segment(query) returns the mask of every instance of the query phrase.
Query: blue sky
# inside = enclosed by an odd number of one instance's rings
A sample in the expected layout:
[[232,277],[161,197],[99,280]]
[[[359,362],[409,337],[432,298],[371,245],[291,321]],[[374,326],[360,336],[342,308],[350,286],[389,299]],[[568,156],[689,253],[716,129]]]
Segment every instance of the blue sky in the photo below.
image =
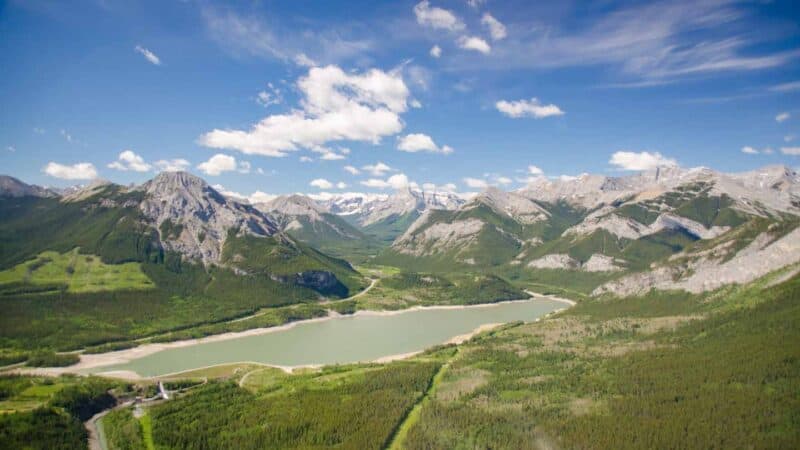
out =
[[82,183],[95,176],[122,183],[141,182],[163,169],[185,168],[230,191],[242,193],[385,191],[409,183],[470,192],[492,183],[508,189],[522,186],[529,175],[573,175],[584,172],[617,174],[662,164],[702,165],[725,171],[746,170],[769,164],[800,165],[800,8],[791,1],[543,2],[486,0],[307,2],[273,1],[222,2],[192,1],[31,1],[0,2],[0,152],[3,172],[37,184],[60,186]]

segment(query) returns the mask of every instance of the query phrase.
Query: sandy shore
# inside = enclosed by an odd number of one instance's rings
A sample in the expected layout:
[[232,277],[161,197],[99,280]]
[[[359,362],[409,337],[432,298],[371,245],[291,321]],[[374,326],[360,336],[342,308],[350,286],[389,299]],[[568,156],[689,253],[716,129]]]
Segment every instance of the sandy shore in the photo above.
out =
[[[402,310],[388,311],[360,310],[351,315],[343,316],[335,312],[325,317],[297,321],[274,327],[264,328],[256,328],[239,332],[229,332],[200,338],[164,343],[153,343],[119,351],[96,354],[81,354],[79,362],[73,366],[52,368],[22,368],[11,371],[14,373],[49,376],[55,376],[67,373],[76,373],[99,367],[123,364],[164,350],[265,334],[287,330],[299,325],[330,320],[342,317],[367,316],[388,316],[423,310],[442,310],[495,307],[503,304],[527,302],[534,300],[550,300],[565,303],[571,306],[576,303],[570,300],[528,292],[531,298],[473,305],[454,305],[416,306]],[[471,332],[451,338],[446,343],[460,344],[479,333],[501,325],[502,324],[484,324]],[[111,377],[135,380],[144,378],[132,371],[118,370],[119,371],[98,372],[97,374]],[[413,352],[402,354],[385,356],[369,362],[383,363],[411,357],[421,352]],[[278,366],[254,363],[270,367],[275,367],[288,372],[301,368],[318,368],[320,365],[290,366]]]

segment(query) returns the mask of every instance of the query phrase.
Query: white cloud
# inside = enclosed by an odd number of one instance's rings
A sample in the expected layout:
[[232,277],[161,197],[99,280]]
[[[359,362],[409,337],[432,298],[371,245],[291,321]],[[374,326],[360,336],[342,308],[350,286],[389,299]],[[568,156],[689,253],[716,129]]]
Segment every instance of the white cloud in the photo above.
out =
[[318,64],[304,53],[300,53],[294,56],[294,60],[297,65],[304,67],[314,67]]
[[528,174],[536,176],[540,176],[544,174],[543,170],[538,167],[534,165],[529,165],[528,168]]
[[322,178],[312,180],[309,184],[310,184],[310,186],[316,187],[323,190],[326,189],[330,189],[334,186],[331,182],[327,180]]
[[363,185],[369,187],[383,189],[387,188],[400,189],[413,185],[405,174],[399,173],[400,174],[395,174],[389,177],[385,180],[373,178],[359,182]]
[[277,195],[269,194],[258,190],[251,194],[248,198],[249,202],[254,204],[257,203],[264,203],[269,201],[277,197]]
[[529,100],[521,100],[513,101],[499,100],[495,105],[500,112],[512,118],[532,117],[536,119],[562,115],[565,113],[559,107],[553,104],[546,105],[542,105],[536,97]]
[[382,137],[398,133],[405,127],[399,115],[407,110],[408,89],[399,73],[372,69],[361,74],[347,73],[336,66],[310,68],[307,76],[300,78],[296,86],[303,96],[301,103],[302,109],[295,109],[288,113],[268,116],[248,130],[216,129],[201,136],[198,143],[208,147],[233,149],[244,153],[278,157],[301,148],[313,149],[329,142],[346,140],[379,143]]
[[502,23],[487,12],[482,17],[481,22],[484,26],[488,28],[491,38],[496,41],[501,40],[507,37],[507,32],[506,28]]
[[750,146],[744,146],[743,148],[742,146],[741,152],[747,154],[757,154],[761,153],[756,149]]
[[776,114],[775,120],[780,123],[785,121],[789,119],[791,117],[790,113],[786,112],[784,112],[777,115]]
[[511,178],[503,176],[499,176],[495,178],[495,182],[500,185],[507,185],[512,183],[513,181]]
[[274,86],[271,82],[267,84],[267,89],[261,91],[257,94],[256,101],[261,105],[265,107],[282,103],[283,99],[281,89]]
[[82,163],[78,163],[71,165],[64,165],[50,161],[43,170],[47,175],[60,179],[71,180],[89,180],[97,178],[97,172],[94,165],[86,162]]
[[160,160],[156,161],[153,165],[160,171],[167,172],[171,172],[184,171],[188,169],[191,163],[185,159],[179,159],[164,160]]
[[122,171],[148,172],[152,166],[144,161],[144,159],[139,155],[130,150],[125,150],[118,155],[118,160],[108,164],[109,168]]
[[665,157],[658,152],[652,152],[645,151],[641,152],[619,151],[611,155],[609,163],[622,170],[638,171],[642,171],[654,169],[658,167],[671,166],[677,166],[676,160]]
[[448,192],[453,193],[457,191],[457,186],[453,183],[448,183],[441,185],[437,185],[434,183],[423,183],[422,187],[424,191],[429,192]]
[[384,174],[393,170],[390,166],[387,165],[382,162],[378,162],[375,164],[362,166],[362,169],[374,176],[378,176],[379,177],[384,175]]
[[422,106],[422,104],[416,99],[412,99],[410,103],[410,106],[413,108],[421,108]]
[[483,179],[473,178],[469,177],[465,177],[463,180],[467,187],[477,189],[486,189],[489,185],[487,181]]
[[460,48],[467,50],[471,50],[479,52],[483,54],[489,54],[491,51],[491,46],[483,39],[479,37],[475,36],[463,36],[458,39],[457,43]]
[[350,150],[345,148],[339,148],[340,153],[337,153],[333,150],[329,148],[321,146],[317,146],[310,149],[313,150],[312,151],[321,155],[319,159],[328,161],[337,160],[342,160],[346,158],[345,154],[349,154]]
[[344,189],[348,187],[348,185],[344,182],[339,181],[341,182],[336,183],[336,188],[339,189]]
[[134,48],[134,50],[142,55],[146,60],[155,65],[161,65],[160,58],[151,51],[139,45]]
[[443,29],[451,31],[457,31],[465,29],[464,23],[451,11],[437,7],[431,7],[429,1],[423,0],[413,8],[417,23],[423,26],[428,26],[435,29]]
[[245,202],[250,204],[265,203],[277,197],[277,195],[270,194],[257,190],[248,196],[235,191],[228,190],[222,185],[216,184],[211,186],[220,193],[225,196],[241,202]]
[[346,158],[344,155],[330,151],[328,152],[323,153],[320,159],[325,160],[342,160]]
[[467,0],[467,4],[471,7],[474,8],[478,8],[483,5],[486,1],[487,0]]
[[446,145],[439,147],[430,136],[420,133],[412,133],[398,138],[398,144],[397,148],[402,151],[409,152],[415,152],[424,151],[436,153],[449,154],[453,152],[452,148]]
[[360,171],[359,169],[355,167],[350,165],[346,165],[343,169],[353,175],[357,175],[361,172]]
[[313,158],[309,157],[304,155],[299,158],[299,161],[303,163],[313,162]]
[[800,147],[782,147],[781,149],[781,153],[786,155],[799,156],[800,156]]
[[442,50],[438,45],[434,45],[430,50],[429,52],[430,56],[435,57],[433,58],[438,58],[442,55]]
[[236,158],[225,154],[216,154],[209,159],[209,160],[199,164],[197,167],[201,172],[211,176],[218,176],[224,172],[237,171],[240,173],[249,173],[252,165],[246,161],[237,162]]

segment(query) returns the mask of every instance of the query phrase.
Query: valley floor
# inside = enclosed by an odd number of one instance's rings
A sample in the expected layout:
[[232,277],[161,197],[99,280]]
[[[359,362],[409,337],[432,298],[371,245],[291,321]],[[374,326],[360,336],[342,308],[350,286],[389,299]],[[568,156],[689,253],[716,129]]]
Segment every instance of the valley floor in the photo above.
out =
[[[800,341],[800,276],[777,273],[748,286],[733,286],[700,295],[677,292],[654,292],[642,297],[583,299],[573,307],[539,322],[503,324],[402,360],[384,364],[360,364],[301,369],[290,374],[277,369],[245,364],[212,367],[171,376],[169,380],[210,380],[169,401],[146,407],[138,418],[130,408],[117,410],[102,419],[110,449],[169,448],[353,448],[505,448],[798,448],[800,438],[800,347],[791,344]],[[8,386],[0,410],[21,404],[44,379],[0,377],[0,383],[33,383],[26,391]],[[26,428],[8,426],[10,418],[27,412],[0,417],[0,446],[34,436],[20,437]],[[50,397],[62,387],[41,393],[30,407],[59,408]]]

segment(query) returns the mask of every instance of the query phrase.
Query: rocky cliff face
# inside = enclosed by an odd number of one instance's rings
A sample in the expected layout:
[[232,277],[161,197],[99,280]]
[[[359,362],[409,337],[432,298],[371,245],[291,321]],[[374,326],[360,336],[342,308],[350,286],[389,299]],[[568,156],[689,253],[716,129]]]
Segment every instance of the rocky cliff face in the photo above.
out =
[[200,178],[185,172],[164,172],[136,189],[144,191],[145,196],[139,207],[143,214],[159,231],[162,244],[166,249],[178,252],[190,259],[199,260],[206,264],[218,262],[227,236],[230,231],[261,236],[271,236],[278,232],[278,227],[268,216],[252,207],[227,198],[222,195]]

